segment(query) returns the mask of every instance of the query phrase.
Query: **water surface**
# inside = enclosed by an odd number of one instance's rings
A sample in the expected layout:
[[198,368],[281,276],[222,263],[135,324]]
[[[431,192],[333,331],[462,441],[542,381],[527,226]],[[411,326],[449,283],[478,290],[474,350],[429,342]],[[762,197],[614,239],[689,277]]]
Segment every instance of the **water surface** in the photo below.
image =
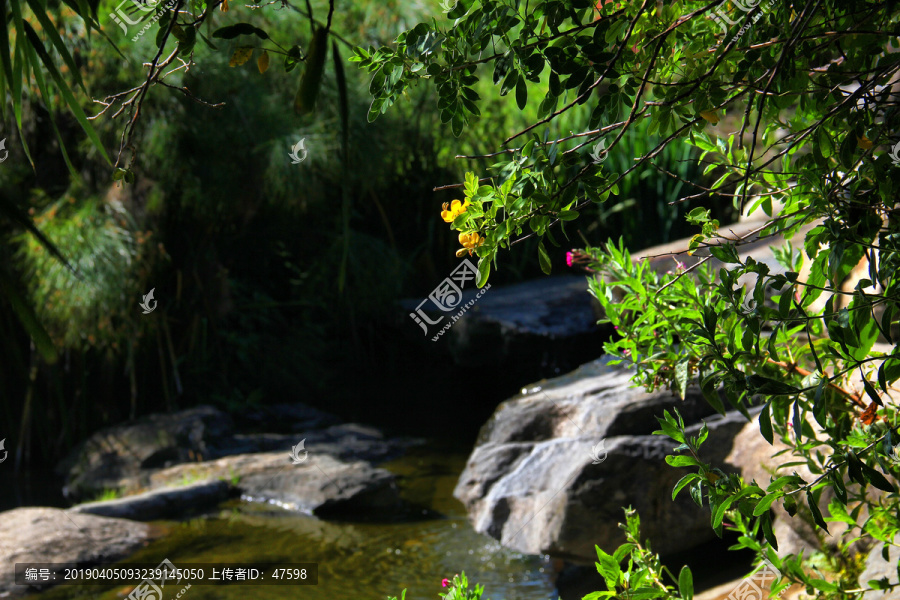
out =
[[[550,562],[544,557],[525,555],[502,548],[494,539],[476,533],[468,524],[463,506],[451,495],[467,456],[430,448],[411,451],[407,456],[379,466],[398,474],[403,496],[418,507],[406,518],[392,522],[352,521],[325,521],[265,504],[235,500],[202,517],[183,522],[156,522],[167,533],[122,563],[158,563],[166,558],[181,568],[187,563],[318,562],[318,586],[193,585],[179,600],[277,600],[298,599],[344,600],[379,599],[398,595],[407,587],[407,600],[437,600],[443,578],[465,571],[470,580],[485,585],[485,597],[494,600],[557,600]],[[75,597],[102,600],[116,600],[126,597],[134,586],[110,581],[104,585],[80,586],[59,586],[44,593],[30,596],[29,600],[52,600]],[[168,590],[162,600],[174,598],[180,587]]]

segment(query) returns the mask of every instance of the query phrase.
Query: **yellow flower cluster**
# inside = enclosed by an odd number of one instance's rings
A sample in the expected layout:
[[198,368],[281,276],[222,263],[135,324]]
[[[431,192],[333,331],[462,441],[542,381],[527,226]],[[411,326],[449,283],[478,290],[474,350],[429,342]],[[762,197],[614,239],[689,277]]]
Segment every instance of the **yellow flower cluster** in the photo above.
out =
[[456,252],[456,257],[462,257],[467,252],[471,256],[475,248],[480,245],[485,241],[485,238],[476,232],[472,232],[468,233],[459,233],[459,241],[464,247]]
[[[459,233],[459,241],[464,247],[456,252],[456,257],[461,257],[467,252],[472,255],[474,248],[482,244],[486,239],[476,232]],[[469,200],[462,202],[458,200],[453,200],[451,204],[444,203],[442,207],[441,217],[446,223],[451,223],[461,214],[465,212],[470,204]]]
[[444,202],[441,216],[444,221],[448,223],[452,223],[456,217],[465,212],[470,203],[468,200],[462,203],[458,200],[453,200],[448,209],[448,204]]

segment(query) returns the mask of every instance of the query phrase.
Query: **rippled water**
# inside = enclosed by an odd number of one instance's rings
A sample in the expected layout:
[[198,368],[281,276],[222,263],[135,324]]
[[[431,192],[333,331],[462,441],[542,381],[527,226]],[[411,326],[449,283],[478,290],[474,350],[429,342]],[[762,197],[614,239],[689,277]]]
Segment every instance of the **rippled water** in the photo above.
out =
[[[194,585],[182,595],[181,600],[225,599],[230,600],[320,599],[337,600],[383,599],[389,595],[399,597],[402,588],[407,588],[407,600],[437,600],[441,579],[465,571],[470,580],[485,585],[485,597],[494,600],[557,600],[549,563],[545,558],[525,555],[501,548],[495,540],[475,533],[466,520],[463,506],[451,496],[466,456],[425,449],[381,466],[399,475],[404,497],[426,509],[421,519],[390,523],[323,521],[262,504],[233,501],[207,516],[182,523],[157,523],[167,534],[129,558],[128,562],[158,563],[165,557],[181,568],[185,563],[252,562],[317,562],[319,582],[317,586],[282,586]],[[119,583],[88,587],[60,586],[30,598],[48,600],[79,597],[112,600],[126,597],[133,587]],[[170,600],[180,588],[167,593],[162,600]]]

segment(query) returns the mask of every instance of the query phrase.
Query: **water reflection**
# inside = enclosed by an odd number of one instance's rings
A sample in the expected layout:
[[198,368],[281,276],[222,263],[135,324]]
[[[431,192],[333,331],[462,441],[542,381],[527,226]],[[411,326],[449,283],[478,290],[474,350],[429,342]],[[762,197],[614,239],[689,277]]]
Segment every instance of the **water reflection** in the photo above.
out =
[[[157,563],[165,557],[181,568],[184,563],[318,562],[319,578],[318,586],[283,586],[193,585],[181,600],[312,599],[345,600],[382,599],[408,588],[407,600],[437,600],[441,579],[465,570],[470,581],[485,585],[485,597],[494,600],[557,599],[548,560],[504,549],[495,540],[475,533],[467,522],[462,505],[452,497],[452,490],[464,465],[465,456],[423,450],[383,466],[399,475],[404,497],[422,507],[426,514],[393,523],[324,521],[263,504],[232,501],[207,516],[181,523],[160,523],[166,534],[130,558],[127,562]],[[104,586],[58,587],[32,598],[46,600],[78,597],[114,600],[126,597],[132,588],[111,582]]]

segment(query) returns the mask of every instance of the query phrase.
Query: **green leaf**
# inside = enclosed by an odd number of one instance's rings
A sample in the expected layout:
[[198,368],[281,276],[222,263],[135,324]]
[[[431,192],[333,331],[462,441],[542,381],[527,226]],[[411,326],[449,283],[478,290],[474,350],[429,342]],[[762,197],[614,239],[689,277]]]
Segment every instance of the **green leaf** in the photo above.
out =
[[758,516],[768,511],[773,502],[779,498],[778,494],[771,493],[768,494],[759,501],[753,511],[753,516]]
[[680,594],[684,600],[692,600],[694,592],[692,573],[689,567],[686,564],[681,570],[679,574],[678,585]]
[[733,495],[732,497],[724,499],[718,506],[712,517],[712,527],[717,528],[721,525],[724,518],[725,513],[736,498]]
[[816,500],[811,492],[806,491],[807,501],[815,523],[821,528],[828,532],[828,528],[826,523],[823,518],[819,508],[818,507]]
[[596,564],[597,571],[604,579],[607,585],[610,590],[615,590],[621,575],[621,570],[617,562],[613,557],[606,553],[597,546],[595,546],[598,556],[598,561]]
[[486,283],[490,275],[490,260],[486,257],[484,257],[479,260],[478,267],[478,278],[476,283],[477,287],[482,288]]
[[795,394],[800,390],[784,382],[759,375],[754,374],[747,377],[747,382],[751,388],[752,393],[756,393],[770,395],[790,395]]
[[516,99],[517,105],[520,110],[524,110],[527,105],[527,99],[528,95],[527,91],[527,87],[525,79],[520,77],[516,84]]
[[541,269],[544,273],[549,275],[551,272],[551,263],[550,258],[543,244],[543,240],[538,244],[539,260]]
[[782,318],[786,318],[789,315],[793,298],[793,286],[789,287],[789,288],[782,290],[781,296],[779,300],[779,314]]
[[[7,83],[11,87],[13,84],[13,75],[12,64],[10,60],[9,29],[5,26],[0,29],[0,60]],[[0,15],[6,16],[7,12],[7,0],[0,0]],[[11,100],[16,101],[15,94]],[[17,99],[21,103],[21,96]]]
[[884,406],[883,402],[872,384],[868,381],[866,377],[862,377],[862,382],[864,386],[866,393],[874,403],[880,406]]
[[828,508],[833,520],[846,523],[852,527],[856,525],[855,520],[848,514],[844,505],[837,496],[829,502]]
[[51,42],[67,65],[75,80],[82,90],[86,91],[79,69],[69,51],[58,33],[58,27],[51,21],[47,15],[47,9],[40,4],[37,0],[28,0],[28,4],[31,8],[33,13],[41,24],[42,30],[49,38]]
[[691,456],[683,455],[671,455],[666,457],[666,461],[670,466],[677,467],[701,466],[701,463]]
[[772,446],[774,438],[770,414],[770,408],[771,402],[767,402],[763,407],[759,415],[759,421],[760,431],[765,440]]
[[707,376],[709,377],[704,378],[701,384],[701,391],[704,397],[711,407],[724,417],[726,411],[718,392],[716,384],[716,379],[714,375]]
[[868,483],[862,472],[861,463],[852,450],[847,453],[848,475],[851,480],[864,486]]
[[33,65],[36,70],[42,67],[38,64],[34,52],[38,55],[49,73],[56,83],[58,90],[62,95],[71,112],[106,161],[111,164],[109,157],[96,131],[86,116],[78,102],[56,68],[36,33],[27,21],[24,25],[26,35],[31,43],[30,48]]
[[841,164],[844,168],[848,168],[852,167],[854,160],[854,154],[857,143],[855,132],[850,131],[845,137],[840,147],[839,154]]
[[680,479],[673,488],[672,497],[673,502],[677,496],[683,488],[693,481],[701,479],[697,473],[689,473]]
[[451,121],[451,131],[455,137],[459,137],[462,133],[465,123],[465,119],[462,112],[460,111],[453,114]]
[[825,592],[835,592],[839,589],[837,585],[815,577],[809,577],[806,581],[810,586],[818,590]]
[[0,269],[0,294],[4,295],[9,302],[12,309],[28,335],[33,340],[35,347],[48,364],[53,364],[57,359],[57,352],[52,340],[49,335],[40,323],[37,316],[31,306],[16,288],[11,280],[7,278],[2,269]]
[[512,88],[516,86],[519,79],[518,72],[512,69],[506,76],[501,86],[500,95],[505,96]]
[[772,528],[772,522],[770,513],[766,512],[761,515],[759,521],[767,542],[776,550],[778,549],[777,541]]
[[896,488],[885,478],[879,472],[860,461],[859,466],[866,480],[875,487],[883,491],[890,492],[897,492]]
[[690,494],[692,499],[697,505],[701,507],[703,506],[702,484],[699,480],[690,486]]
[[[294,112],[301,116],[314,112],[319,93],[327,54],[328,31],[324,28],[317,28],[313,36],[298,90],[294,99]],[[382,104],[381,109],[386,108]]]
[[719,260],[725,263],[741,263],[740,259],[733,245],[731,244],[722,244],[724,245],[712,246],[709,247],[710,253]]
[[636,545],[632,543],[624,543],[617,548],[612,557],[619,563],[628,555],[629,555]]

